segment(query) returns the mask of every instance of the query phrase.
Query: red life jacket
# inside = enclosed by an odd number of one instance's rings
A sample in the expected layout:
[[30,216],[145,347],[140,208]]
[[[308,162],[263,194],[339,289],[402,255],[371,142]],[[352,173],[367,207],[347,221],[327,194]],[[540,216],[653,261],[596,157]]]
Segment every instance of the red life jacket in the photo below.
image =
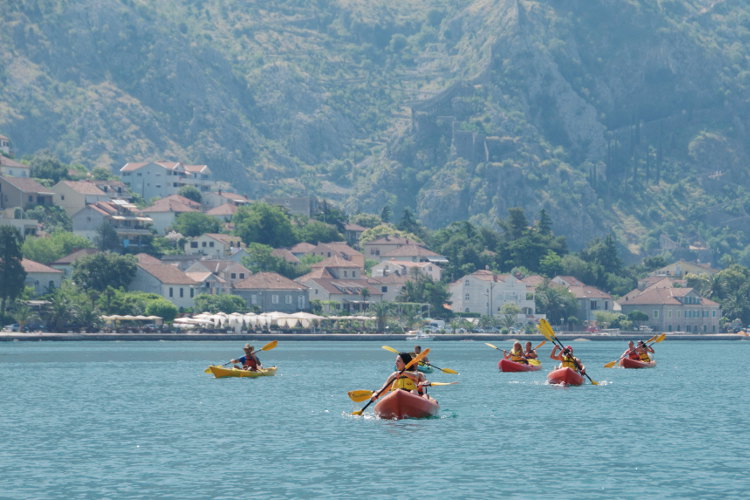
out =
[[258,364],[254,355],[252,356],[245,356],[245,360],[243,364],[243,369],[255,371],[259,370],[258,369]]

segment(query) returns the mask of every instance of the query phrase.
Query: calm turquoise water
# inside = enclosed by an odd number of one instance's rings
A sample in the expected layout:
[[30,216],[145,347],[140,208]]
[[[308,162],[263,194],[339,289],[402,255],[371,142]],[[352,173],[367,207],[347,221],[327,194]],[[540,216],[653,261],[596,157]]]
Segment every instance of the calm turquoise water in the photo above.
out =
[[[479,342],[425,342],[436,365],[461,371],[460,377],[439,373],[430,375],[431,381],[461,381],[458,385],[432,388],[431,394],[441,402],[440,418],[417,421],[384,421],[371,417],[352,417],[348,413],[363,406],[346,398],[348,389],[377,389],[392,368],[394,356],[375,342],[285,342],[260,357],[266,365],[279,364],[277,377],[217,380],[203,372],[207,365],[241,355],[241,342],[0,342],[0,498],[285,498],[362,496],[369,498],[500,498],[739,498],[748,496],[749,444],[748,341],[682,342],[669,340],[657,345],[658,368],[650,370],[605,369],[601,365],[618,357],[625,342],[575,342],[576,352],[600,386],[562,388],[544,384],[549,358],[541,372],[506,374],[497,372],[498,352]],[[399,350],[413,344],[389,342]],[[549,352],[548,344],[540,350],[545,358]]]

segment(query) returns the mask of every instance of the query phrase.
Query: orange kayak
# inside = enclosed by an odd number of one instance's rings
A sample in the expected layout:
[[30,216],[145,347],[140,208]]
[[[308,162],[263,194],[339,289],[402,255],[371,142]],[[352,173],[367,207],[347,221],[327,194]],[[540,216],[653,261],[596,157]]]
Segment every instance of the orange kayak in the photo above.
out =
[[516,362],[506,359],[501,359],[498,364],[498,368],[503,372],[516,372],[537,371],[541,369],[541,363],[536,364],[530,363],[529,364]]
[[434,416],[439,412],[439,406],[437,401],[423,397],[402,389],[398,389],[389,393],[378,401],[374,408],[375,414],[381,418],[388,419],[423,418]]
[[547,375],[547,379],[550,384],[573,385],[577,386],[584,384],[584,377],[576,371],[570,368],[564,367],[552,371]]
[[638,369],[643,368],[652,368],[656,366],[656,361],[653,360],[649,362],[627,358],[623,358],[620,362],[620,366],[624,368]]

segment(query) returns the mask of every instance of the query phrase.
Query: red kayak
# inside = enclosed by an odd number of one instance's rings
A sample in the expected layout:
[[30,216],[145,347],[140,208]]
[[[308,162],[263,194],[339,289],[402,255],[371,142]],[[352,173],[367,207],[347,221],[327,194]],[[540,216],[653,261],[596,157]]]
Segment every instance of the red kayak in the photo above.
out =
[[552,371],[547,375],[547,379],[550,384],[575,385],[575,386],[584,384],[584,377],[576,371],[568,367],[564,367]]
[[423,418],[434,416],[439,412],[439,404],[434,400],[429,400],[418,395],[402,389],[398,389],[389,393],[378,401],[374,408],[375,414],[381,418],[388,419]]
[[638,369],[643,368],[652,368],[656,366],[656,361],[653,360],[649,362],[645,362],[645,361],[627,358],[623,358],[620,362],[620,366],[624,368]]
[[505,359],[501,359],[498,364],[500,371],[505,372],[516,372],[537,371],[541,369],[541,363],[537,364],[530,363],[528,364],[515,362],[510,360]]

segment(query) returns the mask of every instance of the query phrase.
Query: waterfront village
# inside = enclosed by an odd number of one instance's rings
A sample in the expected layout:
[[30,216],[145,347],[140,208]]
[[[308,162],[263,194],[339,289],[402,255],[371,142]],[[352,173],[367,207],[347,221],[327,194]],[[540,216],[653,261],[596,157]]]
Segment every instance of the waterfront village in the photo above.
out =
[[[93,243],[46,263],[22,258],[25,275],[25,306],[15,323],[5,328],[16,329],[37,319],[35,328],[53,332],[54,326],[38,319],[50,305],[49,296],[72,278],[77,261],[100,254],[103,226],[116,236],[116,252],[135,256],[135,273],[122,290],[158,295],[175,307],[172,314],[133,315],[101,314],[95,321],[101,330],[128,331],[191,329],[243,332],[272,328],[285,331],[388,331],[426,330],[450,332],[531,330],[544,315],[537,312],[535,290],[544,283],[567,290],[575,299],[580,330],[597,331],[597,315],[603,312],[641,313],[637,327],[646,331],[719,333],[721,313],[719,304],[700,295],[683,280],[686,273],[711,274],[717,271],[706,265],[679,260],[652,272],[634,289],[618,299],[569,275],[546,278],[538,275],[518,276],[477,269],[448,283],[446,307],[452,312],[448,321],[431,321],[430,304],[413,304],[400,311],[401,321],[388,323],[383,304],[397,304],[407,282],[423,277],[438,282],[444,279],[443,268],[449,260],[415,240],[388,234],[364,242],[359,239],[366,228],[350,222],[343,226],[343,240],[323,243],[303,242],[273,249],[272,256],[293,264],[312,262],[309,271],[293,280],[274,272],[251,272],[246,244],[233,230],[233,217],[240,208],[258,201],[283,208],[287,213],[310,217],[323,203],[315,197],[250,199],[217,180],[208,165],[193,165],[170,161],[127,162],[112,176],[65,179],[47,187],[32,177],[29,166],[13,159],[10,139],[0,135],[0,226],[14,226],[25,238],[46,236],[39,221],[27,215],[41,212],[36,207],[60,207],[71,220],[73,233]],[[186,236],[175,231],[175,223],[182,215],[199,213],[216,220],[219,230]],[[204,298],[230,296],[243,305],[231,312],[197,310],[197,306],[215,303]],[[141,250],[155,235],[172,244],[172,251],[156,256]],[[201,196],[187,196],[186,187]]]

